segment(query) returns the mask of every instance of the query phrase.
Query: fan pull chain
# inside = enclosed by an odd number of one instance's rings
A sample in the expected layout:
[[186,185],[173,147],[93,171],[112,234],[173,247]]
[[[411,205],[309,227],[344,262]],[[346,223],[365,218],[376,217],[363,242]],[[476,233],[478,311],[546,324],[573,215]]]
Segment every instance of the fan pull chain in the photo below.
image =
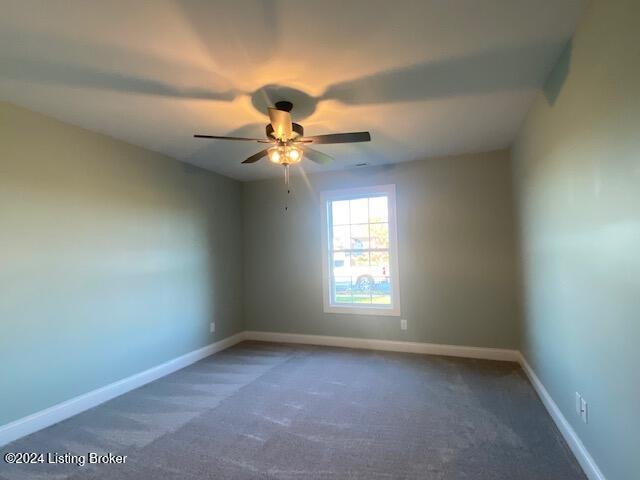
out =
[[287,188],[287,196],[285,200],[285,211],[289,210],[288,209],[288,205],[289,197],[291,192],[290,187],[289,166],[288,164],[284,166],[285,184]]

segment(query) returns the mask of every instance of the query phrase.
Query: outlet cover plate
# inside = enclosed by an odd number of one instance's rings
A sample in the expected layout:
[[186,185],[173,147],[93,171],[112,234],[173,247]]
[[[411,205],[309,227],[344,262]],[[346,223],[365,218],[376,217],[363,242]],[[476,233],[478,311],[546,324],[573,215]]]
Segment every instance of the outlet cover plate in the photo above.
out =
[[588,422],[588,405],[585,399],[581,397],[581,417],[584,423],[587,424]]

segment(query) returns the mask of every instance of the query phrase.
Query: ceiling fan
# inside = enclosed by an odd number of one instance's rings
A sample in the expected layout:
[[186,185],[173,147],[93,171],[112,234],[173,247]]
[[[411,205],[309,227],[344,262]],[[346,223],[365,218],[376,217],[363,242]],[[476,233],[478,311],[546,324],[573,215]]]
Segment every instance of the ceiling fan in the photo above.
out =
[[301,161],[303,156],[316,163],[326,165],[333,161],[333,157],[308,147],[312,144],[329,144],[367,142],[371,140],[370,132],[339,133],[305,137],[303,127],[299,124],[292,122],[290,112],[293,107],[293,103],[286,101],[275,102],[275,108],[269,107],[270,124],[266,125],[266,138],[256,138],[221,136],[195,134],[194,137],[199,138],[245,141],[254,141],[260,143],[273,145],[256,153],[241,163],[246,164],[254,163],[267,156],[271,162],[285,167],[285,180],[288,184],[288,167]]

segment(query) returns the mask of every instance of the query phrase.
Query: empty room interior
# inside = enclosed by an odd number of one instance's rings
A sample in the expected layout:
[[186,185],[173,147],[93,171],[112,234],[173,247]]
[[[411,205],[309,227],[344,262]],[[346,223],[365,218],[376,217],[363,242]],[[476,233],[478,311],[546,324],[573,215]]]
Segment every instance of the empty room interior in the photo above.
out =
[[0,0],[0,480],[232,479],[639,480],[640,476],[640,4],[639,0],[240,0],[65,0]]

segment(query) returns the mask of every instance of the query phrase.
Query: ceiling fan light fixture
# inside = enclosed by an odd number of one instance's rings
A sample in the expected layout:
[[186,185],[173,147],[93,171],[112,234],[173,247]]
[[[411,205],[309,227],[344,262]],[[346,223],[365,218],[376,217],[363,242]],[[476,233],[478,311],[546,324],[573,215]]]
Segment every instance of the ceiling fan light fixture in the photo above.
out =
[[289,163],[293,164],[298,163],[301,161],[302,157],[302,151],[298,148],[293,146],[291,147],[287,147],[286,156],[289,162]]
[[280,164],[283,160],[284,156],[284,152],[282,152],[282,148],[280,147],[272,147],[268,149],[268,156],[271,162],[276,164]]
[[303,153],[301,149],[295,146],[282,145],[269,148],[268,151],[268,156],[271,162],[275,164],[283,165],[298,164],[302,159]]

